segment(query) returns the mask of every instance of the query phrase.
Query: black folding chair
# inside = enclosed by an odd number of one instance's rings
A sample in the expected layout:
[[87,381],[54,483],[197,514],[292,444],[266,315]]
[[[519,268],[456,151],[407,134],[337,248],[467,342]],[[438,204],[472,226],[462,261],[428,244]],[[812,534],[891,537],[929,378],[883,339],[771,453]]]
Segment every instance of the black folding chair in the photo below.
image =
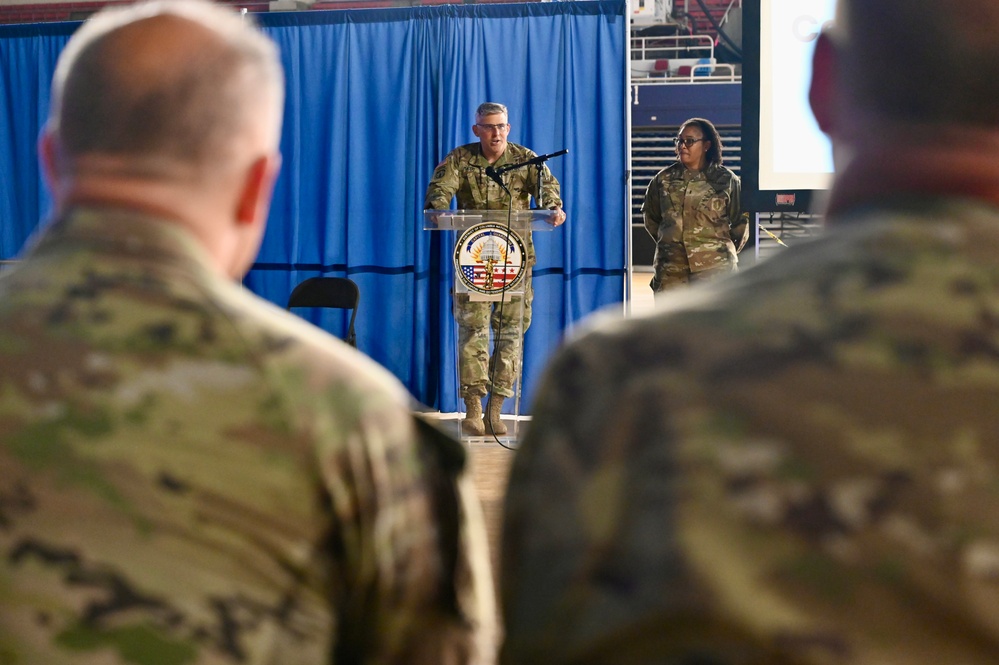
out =
[[300,307],[309,307],[342,309],[351,310],[350,318],[345,339],[347,343],[356,348],[356,336],[354,327],[359,299],[359,290],[357,284],[349,278],[331,277],[313,277],[305,280],[296,286],[289,297],[287,308]]

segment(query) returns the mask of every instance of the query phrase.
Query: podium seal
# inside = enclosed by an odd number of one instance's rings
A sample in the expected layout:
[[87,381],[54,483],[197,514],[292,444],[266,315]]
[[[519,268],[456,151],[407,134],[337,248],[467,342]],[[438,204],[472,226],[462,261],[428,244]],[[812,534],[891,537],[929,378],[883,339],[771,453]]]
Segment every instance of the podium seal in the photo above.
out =
[[455,269],[459,280],[470,291],[485,295],[498,295],[516,286],[524,277],[526,255],[524,242],[516,232],[499,223],[485,222],[468,227],[460,236],[455,246],[454,259]]

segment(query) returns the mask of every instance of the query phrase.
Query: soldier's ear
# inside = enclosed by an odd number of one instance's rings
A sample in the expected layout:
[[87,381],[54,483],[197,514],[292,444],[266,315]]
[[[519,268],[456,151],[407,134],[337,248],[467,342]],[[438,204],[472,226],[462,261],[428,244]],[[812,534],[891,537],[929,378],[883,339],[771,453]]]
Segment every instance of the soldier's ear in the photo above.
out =
[[820,129],[827,134],[835,132],[838,118],[836,113],[838,53],[835,45],[827,33],[820,33],[813,53],[812,66],[812,72],[808,94],[810,107]]
[[46,125],[41,134],[38,141],[38,150],[39,160],[44,181],[50,192],[57,208],[61,205],[63,180],[61,174],[62,166],[61,162],[62,158],[57,135],[50,126]]
[[280,167],[281,159],[279,153],[260,155],[246,170],[236,204],[234,216],[238,224],[263,224],[266,220],[273,189]]

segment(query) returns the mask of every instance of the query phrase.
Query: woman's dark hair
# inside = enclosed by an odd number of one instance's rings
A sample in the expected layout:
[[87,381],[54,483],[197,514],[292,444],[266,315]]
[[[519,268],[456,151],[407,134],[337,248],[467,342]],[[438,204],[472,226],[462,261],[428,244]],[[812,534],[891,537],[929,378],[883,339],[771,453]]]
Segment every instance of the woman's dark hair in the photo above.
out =
[[723,164],[722,151],[722,142],[719,134],[716,128],[709,120],[702,118],[692,118],[685,121],[680,128],[680,132],[688,126],[695,125],[700,128],[703,136],[706,140],[710,141],[711,145],[705,155],[706,166],[719,166]]

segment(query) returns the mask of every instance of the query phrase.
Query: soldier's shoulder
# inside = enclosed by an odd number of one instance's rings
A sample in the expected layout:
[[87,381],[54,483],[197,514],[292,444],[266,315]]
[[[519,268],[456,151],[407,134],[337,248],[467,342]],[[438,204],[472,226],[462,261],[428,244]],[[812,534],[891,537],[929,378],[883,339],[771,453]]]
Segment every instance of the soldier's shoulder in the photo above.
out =
[[708,167],[704,172],[705,180],[717,190],[720,191],[728,189],[734,186],[738,186],[741,182],[738,176],[730,169],[720,164],[715,164]]
[[507,146],[507,150],[509,151],[509,158],[515,158],[517,162],[525,159],[530,159],[537,156],[536,152],[522,145],[510,142]]
[[667,183],[673,180],[682,178],[683,168],[681,163],[677,162],[663,168],[654,175],[650,180],[647,189],[652,190],[657,188],[661,189],[667,187]]
[[726,331],[742,328],[741,320],[749,314],[752,291],[748,292],[737,283],[700,286],[673,292],[668,297],[658,301],[653,311],[626,317],[621,314],[619,305],[611,305],[589,316],[569,338],[565,347],[569,352],[591,357],[596,365],[616,364],[636,370],[622,374],[622,379],[627,380],[645,372],[655,372],[665,363],[682,363],[704,352],[710,353],[710,338],[728,337],[726,344],[735,340]]
[[433,176],[433,180],[439,180],[445,177],[449,172],[453,173],[460,170],[466,165],[476,160],[482,152],[479,143],[472,143],[459,146],[451,150],[435,167]]
[[332,386],[364,393],[372,392],[381,393],[396,401],[404,401],[405,390],[395,377],[386,369],[367,356],[332,335],[292,313],[254,295],[239,290],[222,296],[238,317],[244,341],[262,363],[278,369],[283,376],[296,376],[316,389]]
[[481,154],[481,147],[479,143],[470,143],[456,147],[449,153],[448,158],[461,161],[467,161]]

